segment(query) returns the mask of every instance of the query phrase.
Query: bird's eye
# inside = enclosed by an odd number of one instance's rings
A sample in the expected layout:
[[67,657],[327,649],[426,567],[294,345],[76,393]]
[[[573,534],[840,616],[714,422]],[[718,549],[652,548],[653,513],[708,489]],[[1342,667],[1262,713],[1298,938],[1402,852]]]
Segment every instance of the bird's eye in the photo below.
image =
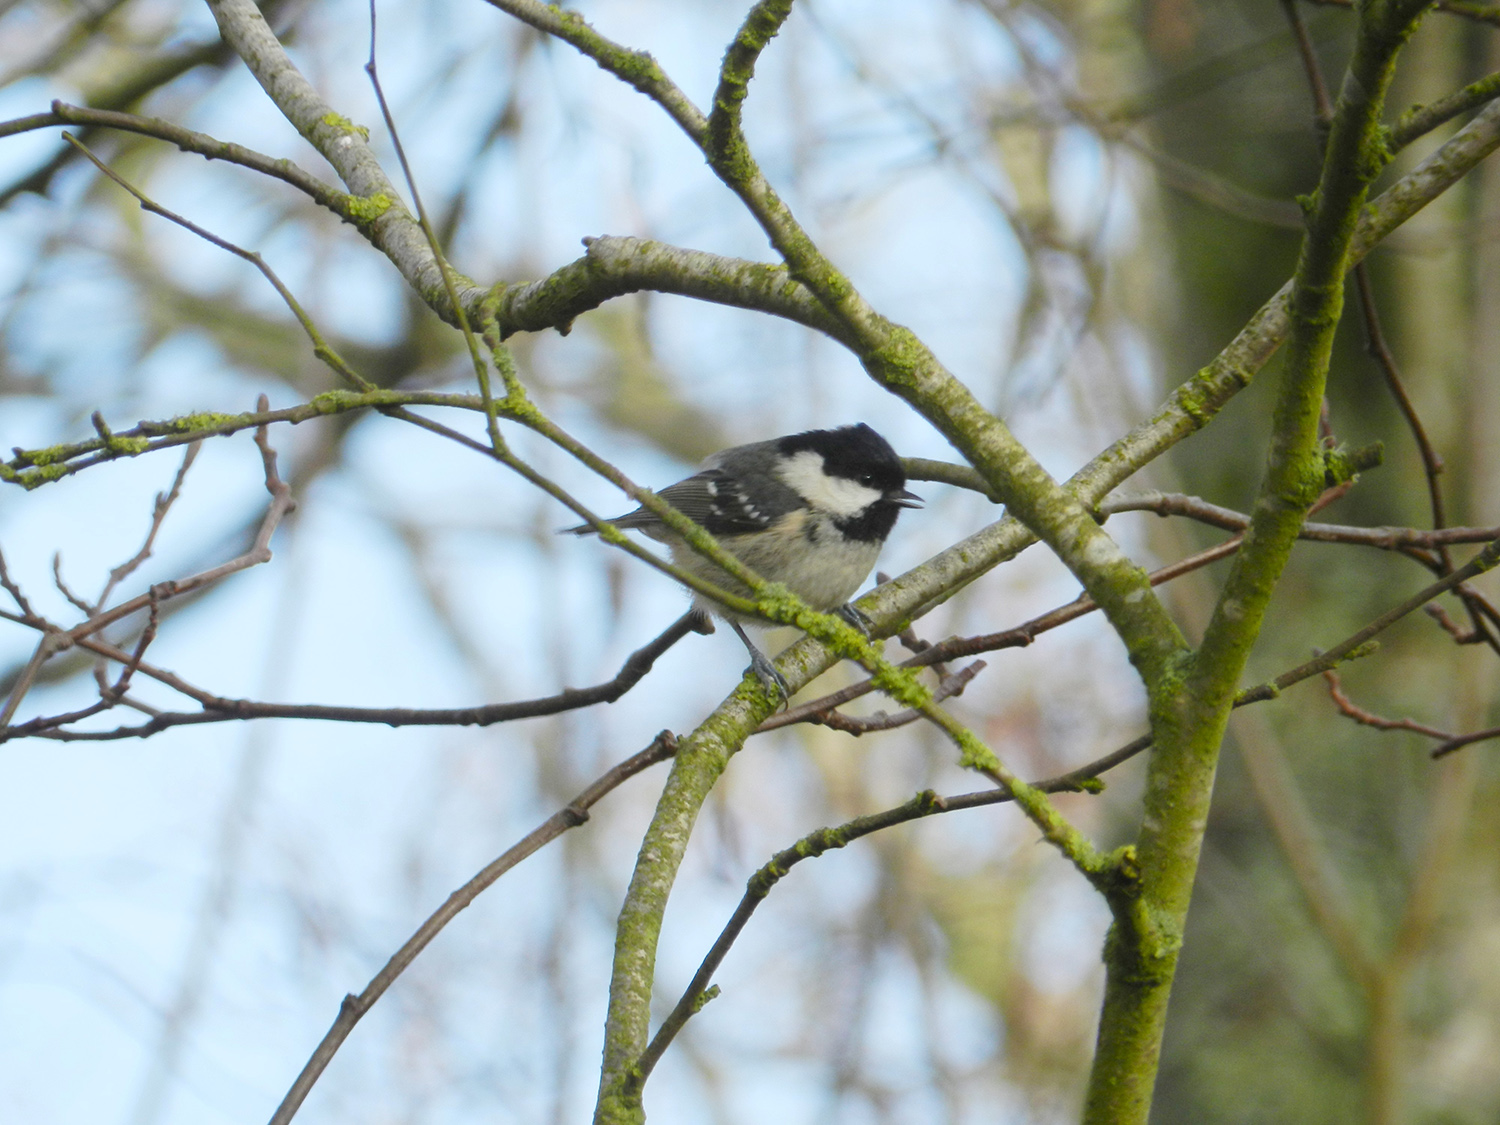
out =
[[874,474],[870,472],[863,472],[858,478],[858,483],[865,486],[873,486],[874,482]]

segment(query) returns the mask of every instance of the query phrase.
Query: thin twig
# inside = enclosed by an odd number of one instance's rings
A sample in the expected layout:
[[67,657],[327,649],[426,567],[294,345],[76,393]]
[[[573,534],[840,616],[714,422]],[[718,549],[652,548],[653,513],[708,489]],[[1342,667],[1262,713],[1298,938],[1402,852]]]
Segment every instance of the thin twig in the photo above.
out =
[[51,112],[0,122],[0,138],[28,131],[71,124],[89,128],[110,128],[152,137],[172,144],[181,150],[239,165],[263,175],[278,179],[303,192],[316,202],[346,219],[354,218],[347,195],[283,158],[275,158],[188,129],[166,120],[111,110],[72,105],[61,101],[53,101]]
[[1455,737],[1433,748],[1430,752],[1431,759],[1438,759],[1466,746],[1482,741],[1500,738],[1500,727],[1495,727],[1469,734]]
[[314,1085],[353,1028],[438,933],[503,874],[565,832],[586,822],[593,805],[629,778],[676,754],[676,737],[669,731],[662,731],[650,745],[601,776],[569,803],[479,872],[471,880],[452,893],[392,957],[360,994],[346,994],[335,1020],[274,1113],[269,1125],[288,1125]]
[[357,373],[325,340],[311,318],[278,276],[257,252],[249,251],[213,233],[153,201],[103,162],[82,141],[64,130],[62,137],[87,157],[101,173],[121,187],[136,199],[143,210],[166,219],[212,244],[252,264],[269,282],[295,317],[312,343],[315,356],[359,390],[372,390],[375,386]]
[[495,404],[488,377],[488,368],[459,296],[454,272],[431,224],[379,77],[376,57],[377,31],[376,0],[369,0],[369,54],[364,68],[369,78],[415,207],[419,224],[440,272],[441,279],[459,328],[464,337],[484,405],[491,444],[497,454],[503,452],[504,444],[499,431]]
[[54,584],[67,601],[86,615],[92,615],[98,608],[76,594],[68,585],[62,574],[62,565],[61,552],[54,552],[52,563],[52,568]]
[[20,724],[0,728],[0,742],[14,737],[42,736],[49,730],[75,723],[110,709],[112,704],[102,698],[83,708],[55,715],[36,717]]
[[[807,721],[832,728],[858,737],[867,733],[887,731],[908,725],[922,718],[924,714],[919,709],[909,708],[890,715],[881,710],[868,717],[847,716],[832,707],[809,716]],[[942,677],[933,693],[933,702],[940,702],[950,697],[960,695],[969,682],[986,667],[985,661],[974,661],[958,671]]]
[[194,462],[202,445],[202,441],[194,441],[187,446],[180,466],[167,493],[158,493],[154,502],[152,520],[146,537],[139,551],[130,559],[111,570],[104,588],[88,612],[96,612],[104,606],[118,584],[130,575],[151,557],[156,539],[169,511],[179,497],[187,473]]
[[1399,730],[1417,733],[1448,742],[1455,737],[1448,733],[1409,719],[1388,719],[1358,706],[1344,692],[1337,671],[1331,669],[1323,673],[1330,697],[1342,714],[1360,724],[1384,731]]
[[1342,714],[1363,725],[1384,731],[1400,730],[1419,734],[1442,741],[1428,752],[1431,758],[1438,759],[1466,746],[1500,737],[1500,726],[1461,735],[1455,735],[1409,719],[1388,719],[1360,707],[1352,702],[1343,691],[1336,673],[1329,671],[1323,674],[1328,682],[1330,696]]
[[[1388,389],[1396,403],[1418,447],[1425,474],[1433,527],[1440,530],[1446,526],[1445,506],[1440,478],[1445,469],[1444,462],[1432,444],[1402,379],[1396,360],[1385,339],[1366,264],[1362,262],[1355,267],[1354,274],[1367,334],[1367,350],[1383,374]],[[1471,629],[1468,634],[1454,637],[1461,643],[1485,642],[1500,655],[1500,638],[1487,626],[1481,608],[1461,590],[1459,594],[1471,619]],[[1440,576],[1453,570],[1452,558],[1446,544],[1440,542],[1434,545],[1440,566],[1434,568]]]
[[[1419,528],[1387,526],[1364,527],[1307,521],[1302,527],[1300,537],[1312,541],[1364,546],[1396,551],[1412,548],[1434,551],[1454,544],[1487,542],[1500,535],[1500,527],[1444,527],[1431,530]],[[1249,515],[1189,495],[1152,491],[1111,497],[1099,506],[1100,513],[1151,512],[1163,516],[1181,516],[1225,530],[1239,532],[1249,526]]]
[[[439,435],[507,466],[527,481],[577,514],[609,543],[716,603],[753,615],[756,611],[754,602],[707,581],[642,547],[592,512],[566,490],[513,453],[508,447],[494,448],[430,419],[400,407],[389,407],[383,412]],[[679,526],[686,518],[650,492],[639,488],[617,468],[533,413],[523,420],[530,427],[662,517],[670,515]],[[754,581],[754,574],[735,557],[716,547],[716,554],[709,556],[717,565],[722,558],[725,570],[737,577],[743,575]],[[706,536],[700,526],[689,521],[684,525]]]
[[21,612],[23,622],[34,622],[42,620],[35,612],[19,586],[14,582],[9,573],[3,552],[0,550],[0,585],[11,597]]
[[148,621],[139,638],[130,660],[122,669],[116,681],[100,694],[105,702],[113,705],[121,699],[129,688],[133,676],[139,668],[146,650],[156,637],[159,624],[159,602],[153,600],[149,607]]
[[1320,133],[1325,134],[1333,119],[1334,109],[1317,57],[1316,50],[1298,8],[1298,0],[1282,0],[1282,5],[1307,76],[1314,104],[1316,124]]
[[[1425,428],[1407,391],[1396,361],[1385,340],[1366,265],[1361,262],[1354,271],[1367,334],[1367,350],[1380,369],[1387,386],[1416,442],[1426,475],[1433,527],[1439,530],[1446,525],[1445,507],[1439,479],[1445,469],[1443,460],[1431,443]],[[1452,567],[1444,549],[1440,545],[1438,549],[1443,555],[1445,566]]]

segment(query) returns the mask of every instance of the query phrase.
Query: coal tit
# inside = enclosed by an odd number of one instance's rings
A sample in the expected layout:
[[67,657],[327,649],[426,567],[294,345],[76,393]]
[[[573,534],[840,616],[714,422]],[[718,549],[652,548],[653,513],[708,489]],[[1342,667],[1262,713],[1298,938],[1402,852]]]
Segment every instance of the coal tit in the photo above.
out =
[[[906,489],[904,466],[888,442],[863,423],[829,430],[814,430],[727,449],[708,458],[696,474],[659,491],[659,496],[714,535],[724,547],[764,579],[782,583],[813,609],[836,611],[863,629],[861,617],[847,602],[869,573],[902,508],[919,507],[922,499]],[[637,529],[669,547],[674,563],[690,573],[736,593],[750,592],[684,543],[653,512],[642,507],[609,521],[621,529]],[[762,680],[788,694],[786,682],[740,627],[743,617],[699,596],[693,607],[726,619],[750,652],[753,667]],[[586,525],[568,530],[584,535],[594,530]]]

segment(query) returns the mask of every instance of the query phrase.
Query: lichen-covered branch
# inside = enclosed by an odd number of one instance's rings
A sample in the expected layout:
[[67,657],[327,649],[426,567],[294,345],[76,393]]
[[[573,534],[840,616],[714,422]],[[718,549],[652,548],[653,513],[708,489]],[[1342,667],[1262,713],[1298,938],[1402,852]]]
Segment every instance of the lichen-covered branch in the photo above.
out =
[[518,331],[541,331],[552,327],[565,334],[577,316],[623,294],[646,291],[676,294],[718,304],[761,311],[800,323],[843,342],[848,342],[843,327],[784,266],[754,262],[686,249],[651,240],[614,236],[585,239],[586,254],[543,279],[527,283],[500,283],[492,289],[483,309],[493,319],[503,339]]
[[[457,318],[446,293],[441,268],[418,223],[368,145],[368,130],[337,113],[295,66],[253,0],[207,0],[223,38],[246,65],[277,108],[308,142],[331,164],[355,199],[347,202],[366,237],[389,258],[425,303],[450,322]],[[484,290],[466,277],[459,286],[460,302],[467,306],[482,299]]]
[[603,36],[576,12],[554,4],[544,4],[534,0],[487,0],[491,5],[536,29],[568,43],[599,66],[659,104],[695,143],[701,146],[706,129],[706,121],[701,112],[663,71],[649,52],[633,50]]
[[1333,116],[1318,188],[1306,205],[1309,225],[1286,305],[1290,324],[1288,355],[1275,406],[1266,475],[1248,529],[1201,645],[1172,692],[1152,701],[1152,730],[1157,743],[1149,766],[1138,851],[1139,892],[1127,910],[1117,909],[1106,951],[1106,993],[1084,1118],[1087,1125],[1144,1125],[1149,1113],[1167,1007],[1205,828],[1219,748],[1241,676],[1270,599],[1309,509],[1328,485],[1332,462],[1320,445],[1318,422],[1334,333],[1341,315],[1343,278],[1354,261],[1355,238],[1368,187],[1389,158],[1379,117],[1398,53],[1426,6],[1422,0],[1375,0],[1361,8],[1356,44]]

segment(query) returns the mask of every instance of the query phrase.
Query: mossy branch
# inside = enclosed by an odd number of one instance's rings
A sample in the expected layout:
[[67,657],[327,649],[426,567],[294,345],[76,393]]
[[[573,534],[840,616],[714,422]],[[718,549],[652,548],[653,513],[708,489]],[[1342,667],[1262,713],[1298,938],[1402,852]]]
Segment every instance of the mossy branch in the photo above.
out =
[[[422,300],[447,321],[456,323],[456,313],[444,283],[443,272],[416,218],[401,201],[400,194],[369,147],[368,130],[336,112],[297,68],[253,0],[207,0],[224,41],[240,57],[280,113],[331,164],[353,197],[369,202],[350,216],[369,240],[387,256]],[[460,302],[466,306],[481,301],[485,290],[467,277],[459,277],[457,286]]]
[[568,43],[605,70],[660,105],[695,143],[701,146],[706,135],[707,122],[702,113],[664,72],[649,52],[633,50],[602,35],[577,13],[556,4],[544,4],[534,0],[486,0],[494,7],[538,30]]
[[1397,55],[1427,4],[1418,0],[1374,0],[1362,8],[1355,47],[1332,119],[1320,180],[1308,206],[1308,229],[1286,304],[1290,327],[1288,355],[1277,396],[1265,477],[1247,531],[1198,652],[1179,668],[1173,691],[1152,701],[1152,730],[1157,743],[1149,767],[1138,847],[1139,893],[1121,909],[1118,903],[1106,955],[1106,995],[1084,1116],[1085,1125],[1143,1125],[1148,1117],[1169,997],[1205,828],[1220,743],[1249,653],[1260,632],[1267,607],[1309,509],[1323,491],[1330,471],[1345,472],[1346,464],[1332,464],[1319,439],[1318,422],[1334,334],[1341,314],[1343,278],[1353,264],[1359,221],[1369,185],[1390,158],[1380,114]]

